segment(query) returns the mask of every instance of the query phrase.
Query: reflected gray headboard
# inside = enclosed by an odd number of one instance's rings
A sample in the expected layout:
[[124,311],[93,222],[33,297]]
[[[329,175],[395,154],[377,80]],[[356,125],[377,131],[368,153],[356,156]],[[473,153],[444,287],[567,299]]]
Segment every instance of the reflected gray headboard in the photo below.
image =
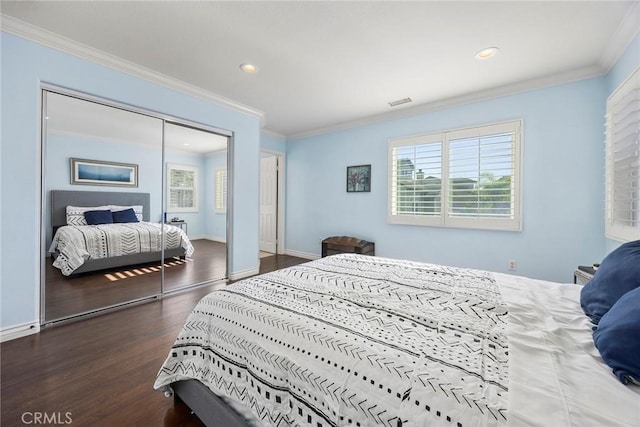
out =
[[70,205],[75,206],[86,207],[106,205],[143,205],[143,221],[149,221],[150,215],[150,193],[119,192],[81,191],[51,190],[51,224],[54,229],[61,226],[66,225],[66,207]]

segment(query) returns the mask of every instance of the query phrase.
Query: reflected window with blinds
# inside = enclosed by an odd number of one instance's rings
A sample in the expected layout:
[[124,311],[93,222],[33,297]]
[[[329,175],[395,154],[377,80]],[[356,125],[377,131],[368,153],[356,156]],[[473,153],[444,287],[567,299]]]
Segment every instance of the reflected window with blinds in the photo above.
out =
[[389,212],[388,219],[390,223],[451,227],[507,230],[521,230],[520,197],[520,179],[521,121],[514,121],[433,134],[394,139],[389,142]]
[[628,241],[640,239],[640,69],[638,69],[611,95],[607,102],[606,129],[606,218],[605,230],[607,237],[619,241]]
[[198,212],[198,168],[194,166],[174,164],[167,164],[167,212]]
[[227,168],[219,168],[215,170],[215,209],[217,213],[222,213],[226,212],[227,200]]

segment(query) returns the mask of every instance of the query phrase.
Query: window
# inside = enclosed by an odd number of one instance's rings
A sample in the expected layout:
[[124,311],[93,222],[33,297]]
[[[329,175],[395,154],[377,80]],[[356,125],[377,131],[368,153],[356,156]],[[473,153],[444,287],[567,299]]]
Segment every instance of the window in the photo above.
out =
[[520,199],[520,177],[521,121],[514,121],[478,127],[403,138],[392,139],[389,143],[389,208],[388,219],[390,223],[434,226],[507,230],[521,230]]
[[194,166],[174,164],[167,164],[167,212],[198,212],[198,168]]
[[217,168],[215,171],[215,208],[216,212],[221,213],[225,213],[227,204],[227,168]]
[[640,109],[640,69],[638,69],[607,99],[606,128],[606,204],[605,227],[606,237],[620,241],[628,241],[640,239]]

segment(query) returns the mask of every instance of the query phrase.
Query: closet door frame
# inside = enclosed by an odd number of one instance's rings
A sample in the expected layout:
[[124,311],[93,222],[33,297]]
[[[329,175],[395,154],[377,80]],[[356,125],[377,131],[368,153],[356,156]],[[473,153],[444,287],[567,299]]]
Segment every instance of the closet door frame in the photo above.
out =
[[[163,296],[228,279],[230,270],[233,241],[232,231],[233,219],[233,162],[234,140],[233,132],[224,129],[150,110],[144,108],[44,82],[40,82],[40,112],[39,129],[40,139],[39,150],[40,172],[40,186],[39,190],[40,204],[39,216],[40,220],[40,236],[38,256],[40,256],[40,286],[39,303],[40,323],[41,327],[61,324],[81,318],[86,318],[109,311],[114,310],[154,298],[162,298]],[[161,158],[162,166],[161,203],[164,211],[166,204],[164,183],[166,179],[165,156],[165,124],[170,123],[186,126],[195,129],[220,135],[227,138],[227,198],[226,233],[226,270],[224,278],[186,286],[169,292],[165,292],[164,279],[164,264],[162,267],[159,293],[142,298],[112,305],[76,315],[72,315],[58,320],[45,320],[45,301],[46,277],[45,260],[48,249],[46,243],[46,221],[45,214],[47,210],[45,193],[47,186],[46,178],[47,174],[46,156],[47,140],[47,92],[71,97],[138,114],[161,120],[162,124],[162,153]]]

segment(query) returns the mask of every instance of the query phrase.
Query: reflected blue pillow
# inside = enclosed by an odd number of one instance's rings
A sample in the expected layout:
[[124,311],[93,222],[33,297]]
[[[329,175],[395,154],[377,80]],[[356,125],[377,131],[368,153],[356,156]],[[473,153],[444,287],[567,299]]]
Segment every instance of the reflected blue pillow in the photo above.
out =
[[129,208],[124,210],[112,212],[113,220],[114,223],[128,223],[139,222],[136,216],[135,212],[133,208]]
[[582,308],[586,315],[590,317],[594,324],[598,324],[602,316],[626,293],[640,286],[640,240],[625,243],[609,254],[602,262],[592,279],[582,288],[580,300]]
[[88,211],[84,212],[84,216],[86,221],[88,225],[92,225],[109,224],[114,222],[111,210],[94,210],[92,211]]
[[613,373],[625,384],[632,382],[640,382],[640,288],[636,288],[622,296],[601,319],[593,334],[594,342],[605,362],[613,369]]

